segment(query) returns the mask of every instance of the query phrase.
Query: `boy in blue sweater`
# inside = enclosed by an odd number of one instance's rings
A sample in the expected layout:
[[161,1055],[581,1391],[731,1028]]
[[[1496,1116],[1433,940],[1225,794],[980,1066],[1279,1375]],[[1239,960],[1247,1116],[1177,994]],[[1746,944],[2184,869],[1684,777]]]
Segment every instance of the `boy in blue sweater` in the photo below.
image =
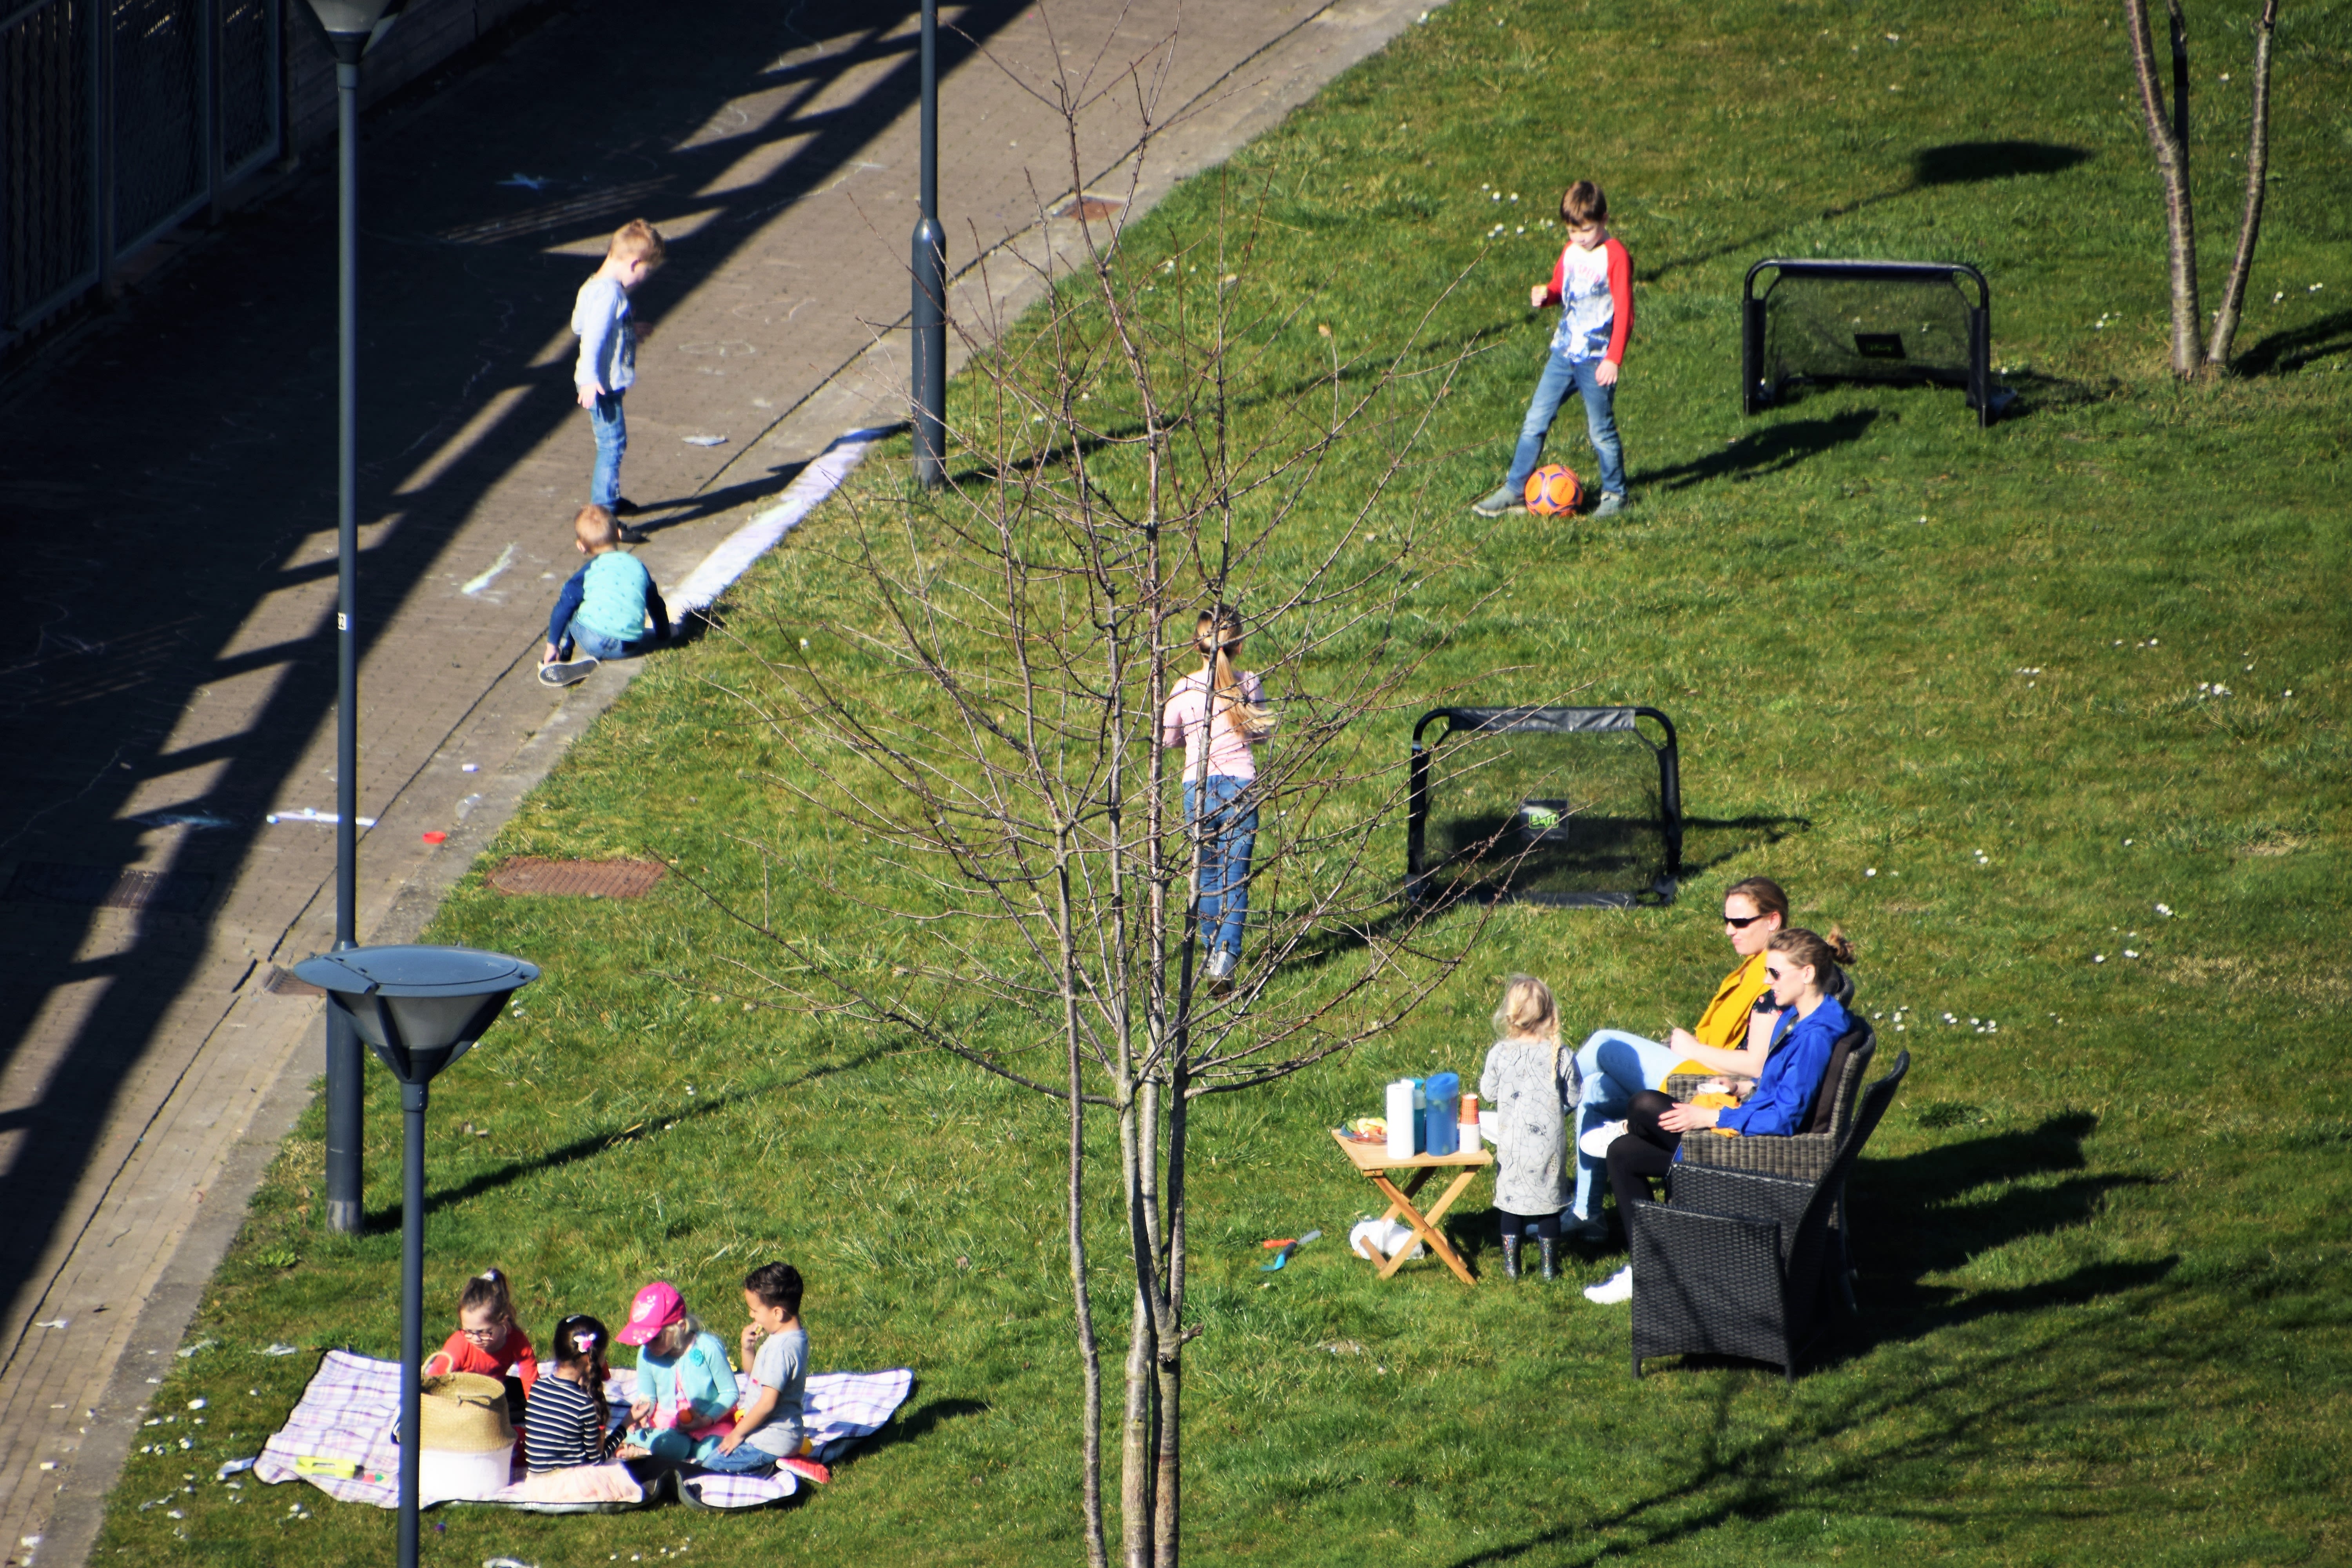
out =
[[621,536],[612,511],[592,503],[580,510],[574,521],[576,545],[588,563],[563,584],[551,615],[539,678],[549,686],[565,686],[584,679],[604,659],[633,656],[671,637],[667,609],[646,565],[620,549]]
[[628,298],[663,261],[667,253],[664,238],[646,219],[633,219],[613,236],[604,261],[577,292],[571,327],[581,342],[573,376],[578,405],[590,413],[596,450],[590,500],[620,517],[639,510],[621,496],[619,474],[627,442],[624,397],[635,380],[635,334]]

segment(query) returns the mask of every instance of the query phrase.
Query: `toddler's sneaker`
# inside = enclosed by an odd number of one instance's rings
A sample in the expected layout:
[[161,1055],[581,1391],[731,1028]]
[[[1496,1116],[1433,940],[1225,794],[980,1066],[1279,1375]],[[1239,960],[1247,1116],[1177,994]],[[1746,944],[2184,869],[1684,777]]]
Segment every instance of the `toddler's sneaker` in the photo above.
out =
[[542,683],[551,687],[565,687],[583,680],[598,668],[599,659],[583,656],[573,659],[544,663],[540,666],[539,677]]
[[1473,504],[1471,510],[1481,517],[1493,518],[1525,510],[1523,497],[1506,484]]
[[1626,510],[1628,503],[1627,497],[1620,492],[1603,492],[1591,514],[1592,518],[1599,519],[1615,516]]
[[1587,1299],[1596,1304],[1607,1305],[1622,1304],[1630,1300],[1633,1291],[1633,1269],[1630,1264],[1602,1283],[1586,1288],[1583,1292]]

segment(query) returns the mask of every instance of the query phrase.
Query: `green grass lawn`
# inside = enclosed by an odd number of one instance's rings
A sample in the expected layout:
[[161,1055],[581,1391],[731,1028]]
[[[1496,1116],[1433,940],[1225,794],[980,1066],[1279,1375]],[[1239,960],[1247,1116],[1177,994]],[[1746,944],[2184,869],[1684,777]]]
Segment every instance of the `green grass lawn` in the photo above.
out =
[[[2352,1105],[2343,1079],[2352,647],[2345,502],[2352,399],[2352,5],[2287,6],[2280,26],[2274,189],[2241,352],[2256,374],[2184,390],[2165,380],[2161,216],[2114,7],[1730,0],[1714,6],[1458,0],[1128,234],[1139,270],[1213,235],[1221,201],[1260,223],[1241,289],[1292,323],[1266,342],[1269,370],[1392,347],[1457,271],[1476,265],[1428,331],[1479,351],[1441,405],[1397,516],[1437,564],[1411,608],[1454,633],[1432,656],[1432,686],[1520,666],[1494,695],[1655,702],[1681,723],[1695,877],[1675,907],[1626,913],[1501,911],[1465,968],[1399,1034],[1269,1091],[1203,1103],[1195,1148],[1189,1549],[1200,1562],[1567,1564],[1639,1551],[1658,1563],[2313,1563],[2350,1560]],[[739,964],[762,956],[687,879],[757,905],[765,838],[788,873],[768,884],[778,925],[874,965],[923,955],[923,936],[825,891],[858,851],[763,777],[790,759],[726,692],[812,616],[855,612],[834,508],[732,596],[734,632],[656,658],[506,830],[492,856],[659,853],[681,869],[641,903],[507,899],[469,879],[431,935],[527,955],[547,974],[435,1095],[428,1300],[440,1324],[467,1272],[505,1266],[541,1342],[564,1310],[619,1314],[645,1278],[667,1276],[730,1337],[740,1273],[772,1256],[798,1263],[819,1367],[915,1366],[921,1382],[900,1423],[803,1506],[774,1515],[540,1519],[456,1508],[431,1516],[431,1563],[1077,1561],[1076,1377],[1057,1194],[1058,1111],[908,1041],[780,1007]],[[1790,886],[1801,918],[1854,934],[1862,1003],[1915,1066],[1853,1184],[1864,1313],[1790,1391],[1770,1370],[1668,1363],[1629,1379],[1626,1314],[1576,1294],[1620,1257],[1580,1258],[1570,1282],[1500,1282],[1477,1189],[1458,1226],[1485,1278],[1474,1292],[1429,1264],[1380,1285],[1337,1239],[1371,1205],[1321,1132],[1402,1072],[1477,1068],[1500,975],[1527,968],[1557,986],[1571,1030],[1687,1022],[1727,964],[1716,903],[1728,881],[1762,872]],[[268,1342],[396,1349],[397,1100],[372,1079],[367,1239],[322,1228],[318,1114],[288,1143],[189,1337],[157,1394],[164,1451],[132,1458],[97,1562],[389,1563],[392,1518],[209,1476],[280,1420],[313,1360],[259,1356]],[[1738,278],[1768,253],[1965,258],[1993,280],[1996,353],[2024,408],[1987,435],[1948,391],[1822,391],[1752,421],[1736,405]],[[1559,240],[1536,222],[1579,174],[1603,180],[1637,270],[1640,322],[1619,403],[1637,507],[1612,522],[1475,521],[1461,509],[1497,479],[1546,339],[1523,302]],[[2252,8],[2192,5],[2208,264],[2228,258]],[[1343,448],[1296,522],[1307,544],[1341,526],[1378,453]],[[1098,1311],[1125,1325],[1108,1125],[1097,1149]],[[2068,149],[2007,176],[1937,148],[2011,139]],[[1328,1236],[1273,1277],[1255,1242],[1317,1226]],[[902,472],[903,443],[856,481],[880,505]],[[863,664],[843,662],[877,705],[905,700]],[[1576,409],[1554,450],[1590,469]]]

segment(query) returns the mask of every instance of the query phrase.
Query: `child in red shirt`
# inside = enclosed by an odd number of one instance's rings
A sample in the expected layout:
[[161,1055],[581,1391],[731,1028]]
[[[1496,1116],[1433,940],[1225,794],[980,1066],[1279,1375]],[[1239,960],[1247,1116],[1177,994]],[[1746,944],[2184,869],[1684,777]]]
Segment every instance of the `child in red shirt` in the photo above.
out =
[[1501,488],[1474,504],[1473,510],[1488,518],[1524,509],[1524,487],[1538,465],[1552,421],[1569,395],[1580,395],[1585,405],[1589,434],[1598,459],[1601,494],[1591,516],[1615,516],[1627,503],[1622,447],[1613,416],[1613,397],[1633,322],[1632,273],[1628,253],[1608,232],[1606,195],[1591,181],[1579,180],[1563,195],[1560,211],[1570,234],[1549,284],[1530,288],[1531,308],[1559,305],[1562,311],[1535,395],[1526,415],[1507,478]]
[[520,1427],[530,1393],[539,1375],[538,1361],[530,1339],[516,1320],[507,1276],[494,1267],[467,1282],[459,1301],[459,1327],[425,1363],[421,1374],[427,1377],[453,1373],[467,1373],[499,1378],[506,1384],[510,1417]]

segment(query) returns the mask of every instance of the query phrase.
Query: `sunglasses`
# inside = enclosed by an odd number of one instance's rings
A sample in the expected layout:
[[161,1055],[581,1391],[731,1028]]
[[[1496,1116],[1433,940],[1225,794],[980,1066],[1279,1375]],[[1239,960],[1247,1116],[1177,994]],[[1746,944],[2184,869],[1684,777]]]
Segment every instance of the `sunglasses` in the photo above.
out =
[[1738,917],[1726,914],[1723,918],[1726,926],[1738,930],[1743,930],[1766,917],[1760,914],[1748,917]]
[[1765,973],[1769,980],[1776,983],[1786,976],[1788,972],[1784,970],[1768,967]]

